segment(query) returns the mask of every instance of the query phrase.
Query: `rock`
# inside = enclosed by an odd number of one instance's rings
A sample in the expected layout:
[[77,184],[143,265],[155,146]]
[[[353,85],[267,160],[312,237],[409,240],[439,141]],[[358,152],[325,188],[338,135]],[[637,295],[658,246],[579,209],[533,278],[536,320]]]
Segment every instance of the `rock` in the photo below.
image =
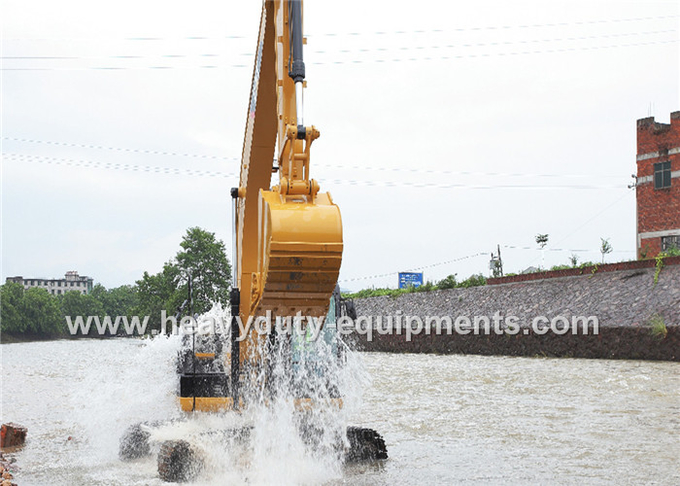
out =
[[150,434],[142,428],[142,424],[135,424],[127,429],[125,433],[120,439],[119,456],[122,460],[128,460],[135,459],[149,455],[151,451],[149,442]]
[[0,432],[0,447],[13,447],[22,446],[26,440],[27,429],[20,425],[12,423],[7,423],[2,425]]
[[191,480],[198,476],[203,468],[203,464],[198,455],[187,441],[181,440],[171,440],[162,443],[158,457],[158,470],[159,476],[163,481],[170,482],[183,482]]
[[345,458],[345,462],[354,462],[384,460],[388,458],[387,449],[384,440],[381,435],[372,429],[356,427],[347,427],[347,438],[351,447],[346,451]]
[[2,486],[4,480],[8,480],[13,478],[10,469],[10,463],[14,462],[13,460],[7,461],[4,456],[1,450],[0,453],[0,486]]

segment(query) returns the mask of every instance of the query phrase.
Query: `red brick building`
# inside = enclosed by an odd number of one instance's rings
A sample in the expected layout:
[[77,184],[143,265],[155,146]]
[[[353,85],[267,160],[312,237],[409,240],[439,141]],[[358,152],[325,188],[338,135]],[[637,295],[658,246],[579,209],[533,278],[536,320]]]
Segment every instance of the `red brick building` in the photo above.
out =
[[637,121],[637,180],[636,187],[637,209],[637,249],[639,258],[654,257],[661,251],[674,246],[680,248],[680,110],[670,114],[671,124],[657,123],[653,117],[644,118]]

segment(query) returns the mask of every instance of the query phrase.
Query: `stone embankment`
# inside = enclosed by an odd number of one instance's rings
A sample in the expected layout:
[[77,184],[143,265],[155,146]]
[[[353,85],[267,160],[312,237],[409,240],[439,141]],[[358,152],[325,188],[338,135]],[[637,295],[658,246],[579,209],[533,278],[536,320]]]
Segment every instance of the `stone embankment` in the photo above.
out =
[[[543,274],[544,279],[504,283],[466,289],[456,289],[360,299],[355,300],[357,315],[371,317],[374,330],[371,341],[364,332],[356,337],[358,346],[367,351],[449,353],[527,356],[561,356],[593,358],[645,359],[680,361],[680,257],[665,260],[661,271],[645,262],[630,268],[550,278],[549,271]],[[399,335],[393,325],[390,333],[377,333],[378,316],[399,316],[418,316],[428,329],[428,318],[448,316],[454,324],[458,318],[460,327],[465,331],[468,319],[472,324],[477,315],[481,332],[458,333],[454,326],[437,334],[434,329],[407,336],[403,326]],[[587,329],[583,329],[583,320],[577,320],[577,326],[563,330],[565,324],[574,322],[573,317],[590,318]],[[490,332],[484,332],[484,316],[492,322]],[[500,324],[498,334],[494,328],[494,315]],[[544,329],[554,320],[556,331]]]

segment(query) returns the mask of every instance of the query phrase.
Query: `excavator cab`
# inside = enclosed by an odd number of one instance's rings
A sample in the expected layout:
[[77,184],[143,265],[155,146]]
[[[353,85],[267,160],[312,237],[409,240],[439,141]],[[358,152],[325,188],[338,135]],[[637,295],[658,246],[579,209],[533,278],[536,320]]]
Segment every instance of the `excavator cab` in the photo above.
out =
[[[270,353],[277,356],[278,364],[285,367],[286,383],[279,379],[276,385],[286,388],[286,392],[293,396],[298,407],[315,397],[340,399],[338,387],[333,379],[344,363],[344,354],[347,346],[337,331],[337,320],[342,316],[345,303],[337,286],[328,304],[328,311],[319,328],[307,325],[291,332],[284,343],[282,336],[278,338],[278,350],[271,349],[276,340],[271,338],[267,345]],[[194,333],[182,335],[176,362],[178,377],[178,396],[181,409],[186,412],[214,412],[234,409],[237,397],[231,384],[235,381],[231,374],[232,350],[238,348],[238,342],[226,333],[217,332],[208,334]],[[244,407],[243,399],[238,402]]]

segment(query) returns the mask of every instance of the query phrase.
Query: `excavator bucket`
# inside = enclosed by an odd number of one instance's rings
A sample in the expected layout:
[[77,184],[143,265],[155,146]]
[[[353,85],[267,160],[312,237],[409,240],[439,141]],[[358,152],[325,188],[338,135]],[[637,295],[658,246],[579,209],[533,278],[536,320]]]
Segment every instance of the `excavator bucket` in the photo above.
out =
[[314,197],[306,195],[285,195],[272,191],[261,191],[261,241],[263,246],[261,260],[262,292],[254,314],[258,315],[269,310],[273,315],[294,316],[299,312],[303,316],[317,317],[324,316],[328,312],[329,300],[337,282],[343,251],[341,215],[328,193],[318,194]]

